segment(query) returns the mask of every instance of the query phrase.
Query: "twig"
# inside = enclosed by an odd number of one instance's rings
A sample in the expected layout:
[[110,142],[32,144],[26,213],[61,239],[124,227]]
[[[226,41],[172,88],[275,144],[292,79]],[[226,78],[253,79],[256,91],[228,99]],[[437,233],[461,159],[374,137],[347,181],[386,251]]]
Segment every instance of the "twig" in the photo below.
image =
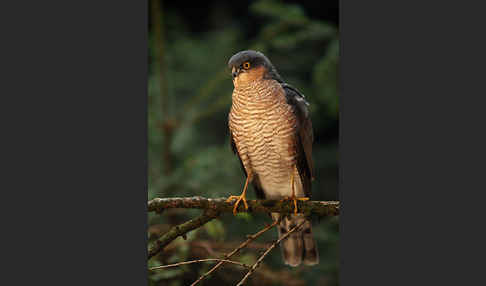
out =
[[188,261],[181,262],[173,264],[166,265],[149,268],[149,270],[155,270],[167,268],[172,267],[176,267],[182,265],[197,263],[204,262],[208,262],[217,261],[223,263],[230,263],[238,265],[248,269],[251,267],[247,265],[240,262],[230,260],[222,259],[208,258],[210,259],[203,259]]
[[[280,222],[280,220],[276,220],[271,224],[267,226],[258,232],[252,235],[249,235],[247,240],[242,243],[230,253],[224,256],[225,260],[230,258],[240,250],[247,246],[250,242],[254,240],[261,235],[276,225]],[[218,268],[225,262],[221,261],[217,264],[207,272],[200,277],[194,282],[190,285],[192,286],[195,285],[213,272]]]
[[[226,202],[226,198],[221,198],[213,199],[201,197],[188,197],[186,198],[156,198],[148,202],[148,211],[160,212],[168,208],[190,208],[209,209],[227,213],[232,212],[233,208],[234,202]],[[266,213],[276,212],[284,214],[293,214],[294,208],[292,201],[288,200],[248,200],[247,202],[249,207],[246,211],[242,203],[238,206],[238,212]],[[298,201],[298,212],[307,215],[316,215],[320,217],[331,216],[335,216],[339,215],[339,209],[340,203],[337,201]]]
[[293,228],[288,232],[281,237],[266,250],[253,265],[249,271],[243,278],[236,286],[241,286],[255,270],[259,265],[264,258],[271,250],[283,240],[286,238],[304,224],[307,221],[303,221],[303,222]]
[[[230,242],[217,242],[208,240],[199,239],[190,242],[191,246],[200,248],[204,249],[211,255],[216,255],[220,252],[226,252],[223,250],[233,250],[240,243]],[[269,247],[271,243],[267,243],[251,242],[245,248],[249,249],[257,250],[266,249]],[[168,249],[169,247],[165,248]]]
[[168,244],[179,236],[183,236],[190,231],[195,229],[205,224],[218,216],[219,216],[219,212],[214,210],[209,209],[204,211],[202,215],[194,219],[188,221],[184,223],[171,228],[170,230],[157,240],[155,246],[149,250],[148,255],[148,259],[149,259],[158,253]]

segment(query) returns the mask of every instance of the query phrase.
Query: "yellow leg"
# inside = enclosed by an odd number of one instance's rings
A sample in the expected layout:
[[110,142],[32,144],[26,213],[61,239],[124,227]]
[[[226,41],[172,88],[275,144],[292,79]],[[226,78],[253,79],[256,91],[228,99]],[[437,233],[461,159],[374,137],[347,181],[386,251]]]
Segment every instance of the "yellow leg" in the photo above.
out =
[[307,197],[305,197],[297,198],[295,194],[294,177],[294,173],[292,173],[291,176],[291,181],[292,195],[289,199],[293,201],[294,205],[294,214],[297,214],[298,212],[297,204],[297,200],[306,201],[310,199]]
[[250,178],[250,176],[247,176],[247,177],[242,194],[239,196],[230,196],[226,201],[226,202],[230,202],[234,199],[238,199],[237,200],[234,205],[233,212],[234,215],[238,214],[237,213],[237,209],[240,202],[243,201],[245,209],[246,211],[248,208],[248,207],[245,196],[246,196],[246,192]]

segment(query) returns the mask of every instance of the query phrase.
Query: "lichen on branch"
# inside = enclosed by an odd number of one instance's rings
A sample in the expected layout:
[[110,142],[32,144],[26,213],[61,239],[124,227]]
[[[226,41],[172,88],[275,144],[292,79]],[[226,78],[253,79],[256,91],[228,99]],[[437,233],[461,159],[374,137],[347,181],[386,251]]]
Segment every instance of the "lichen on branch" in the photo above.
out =
[[[174,198],[154,198],[148,202],[148,211],[161,213],[164,209],[175,208],[193,208],[209,210],[213,210],[222,213],[232,213],[234,202],[226,202],[226,198],[219,198],[213,199],[197,196],[196,197]],[[294,212],[293,202],[289,200],[247,200],[248,206],[248,210],[245,210],[243,204],[238,205],[238,212],[263,213],[277,212],[284,214],[290,214]],[[299,213],[303,213],[306,215],[317,215],[318,217],[335,216],[339,215],[339,201],[298,201],[297,204]]]

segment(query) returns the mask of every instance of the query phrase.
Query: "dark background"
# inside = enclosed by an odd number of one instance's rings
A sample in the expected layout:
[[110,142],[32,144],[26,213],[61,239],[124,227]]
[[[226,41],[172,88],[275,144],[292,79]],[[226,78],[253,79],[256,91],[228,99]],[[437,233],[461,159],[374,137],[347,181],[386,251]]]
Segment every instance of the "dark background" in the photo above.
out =
[[[226,61],[239,50],[253,49],[262,51],[274,64],[285,81],[301,90],[309,102],[315,137],[313,156],[317,175],[313,185],[313,200],[338,200],[338,129],[339,115],[338,92],[339,41],[338,24],[338,1],[327,1],[320,3],[313,1],[252,1],[248,2],[206,1],[204,7],[191,6],[182,1],[149,1],[149,22],[148,125],[149,139],[148,198],[186,196],[225,197],[241,193],[245,178],[236,157],[230,150],[227,121],[233,87]],[[289,268],[282,263],[280,251],[276,249],[269,255],[248,285],[338,285],[338,218],[314,222],[314,233],[320,253],[320,264],[312,267]],[[191,233],[186,241],[177,238],[163,254],[149,261],[149,266],[153,266],[200,258],[216,258],[244,240],[246,235],[257,232],[270,219],[266,216],[240,214],[236,217],[226,215]],[[151,285],[189,285],[211,265],[194,264],[189,266],[162,270],[148,275]],[[172,225],[196,216],[198,211],[176,210],[166,212],[162,215],[149,215],[149,243]],[[243,277],[244,272],[231,264],[210,277],[206,283],[235,284]],[[262,248],[277,237],[274,229],[258,241],[257,248],[245,251],[236,259],[249,264],[255,262]],[[256,198],[252,190],[247,197]]]

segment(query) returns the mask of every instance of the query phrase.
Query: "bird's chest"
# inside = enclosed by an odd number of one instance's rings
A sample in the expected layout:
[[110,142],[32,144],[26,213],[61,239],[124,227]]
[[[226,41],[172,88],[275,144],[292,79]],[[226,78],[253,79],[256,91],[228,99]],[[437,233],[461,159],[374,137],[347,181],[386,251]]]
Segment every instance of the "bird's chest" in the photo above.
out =
[[233,102],[230,115],[230,127],[237,145],[245,149],[249,153],[269,151],[271,150],[275,140],[274,136],[278,131],[279,123],[282,117],[278,100],[270,97],[264,98],[252,97],[254,98],[246,98],[241,95],[233,99]]
[[246,169],[250,168],[255,172],[260,173],[264,172],[287,165],[289,158],[290,145],[295,125],[295,121],[289,106],[285,103],[285,98],[275,92],[266,96],[257,96],[261,94],[249,94],[249,92],[258,92],[258,90],[248,91],[235,90],[233,96],[233,101],[230,113],[229,127],[241,158]]

